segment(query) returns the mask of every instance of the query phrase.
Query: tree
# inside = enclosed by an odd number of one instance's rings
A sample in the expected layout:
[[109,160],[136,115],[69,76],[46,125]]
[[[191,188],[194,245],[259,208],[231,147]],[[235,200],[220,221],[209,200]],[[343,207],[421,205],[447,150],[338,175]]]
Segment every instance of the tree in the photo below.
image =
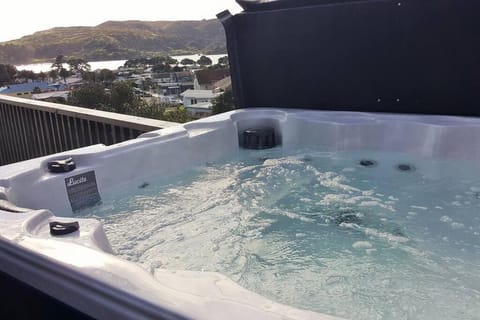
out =
[[228,56],[224,56],[219,58],[217,64],[209,66],[208,69],[212,70],[229,69],[229,63]]
[[66,69],[62,67],[59,71],[58,73],[61,78],[63,79],[65,84],[67,83],[66,80],[66,76],[67,78],[70,74],[70,72]]
[[80,73],[82,74],[86,72],[90,71],[90,66],[85,60],[77,58],[72,58],[66,61],[69,66],[69,68],[70,72],[75,73]]
[[135,115],[137,116],[144,117],[161,120],[164,120],[164,113],[167,107],[170,107],[170,105],[165,103],[157,102],[154,99],[153,101],[149,103],[145,103],[142,107],[137,109]]
[[6,67],[6,65],[2,64],[0,64],[0,86],[2,86],[8,84],[12,82],[12,79],[8,73]]
[[173,67],[172,70],[174,72],[179,72],[184,71],[184,68],[181,67],[177,65]]
[[124,65],[125,68],[143,68],[147,66],[164,65],[171,65],[178,64],[177,60],[169,56],[155,56],[157,57],[145,58],[140,58],[127,60]]
[[38,78],[42,80],[43,81],[45,81],[47,78],[47,74],[46,74],[42,71],[38,74]]
[[129,83],[125,81],[121,81],[113,84],[110,95],[110,105],[113,112],[125,114],[131,114],[135,113],[135,109],[139,107],[141,102],[140,98],[137,96],[135,94],[133,86]]
[[68,100],[70,104],[82,107],[90,108],[95,109],[105,110],[109,109],[110,99],[103,86],[99,84],[95,84],[80,88],[71,92],[70,92]]
[[175,59],[169,56],[168,55],[165,59],[165,63],[172,65],[174,64],[178,64],[178,60]]
[[6,67],[6,71],[8,75],[9,75],[12,80],[13,80],[15,76],[18,71],[14,65],[7,64]]
[[185,58],[181,60],[180,64],[185,65],[185,66],[188,65],[194,65],[195,63],[195,61],[191,59],[187,58]]
[[0,64],[0,86],[4,86],[5,85],[13,82],[13,75],[9,75],[11,74],[8,72],[8,66],[11,66],[8,64]]
[[152,72],[157,73],[165,72],[169,72],[173,70],[172,69],[170,65],[165,63],[161,63],[154,65],[152,68]]
[[212,64],[212,60],[206,56],[201,56],[197,62],[200,66],[205,66],[210,65]]
[[131,59],[127,60],[124,64],[124,68],[134,68],[138,67],[138,64],[137,59]]
[[155,102],[143,103],[136,109],[134,115],[144,117],[161,120],[183,123],[193,120],[186,109],[182,106],[175,106],[175,107],[168,103]]
[[49,97],[51,98],[44,99],[44,101],[53,103],[62,104],[67,104],[67,102],[64,97]]
[[223,94],[219,96],[215,99],[213,104],[212,109],[213,114],[216,114],[225,112],[230,111],[235,109],[235,103],[233,97],[233,93],[231,87],[230,87],[225,90]]
[[228,67],[229,65],[229,61],[228,56],[223,56],[225,57],[220,57],[218,60],[218,64],[223,65]]
[[36,80],[37,78],[37,76],[33,71],[29,70],[21,70],[17,72],[16,77],[18,79],[24,79],[25,81],[32,80]]
[[145,91],[148,91],[152,89],[155,89],[156,85],[154,81],[150,78],[146,78],[142,81],[141,85],[141,89]]
[[164,120],[174,122],[184,123],[192,120],[192,118],[187,111],[184,106],[177,106],[179,107],[175,107],[167,108],[165,111],[163,115]]
[[17,70],[15,66],[8,64],[0,64],[0,86],[1,86],[12,83],[17,72]]
[[115,79],[116,78],[115,74],[112,70],[106,69],[101,69],[98,73],[98,80],[104,83],[112,83]]
[[187,122],[192,120],[192,118],[183,106],[177,106],[173,107],[172,104],[153,102],[148,103],[135,95],[134,88],[131,83],[124,81],[113,83],[109,92],[105,90],[104,85],[97,83],[86,86],[70,92],[68,100],[68,104],[89,108],[138,116],[181,123]]
[[68,70],[64,68],[64,64],[66,63],[65,58],[62,54],[58,55],[57,56],[54,63],[52,64],[51,69],[56,71],[57,72],[57,76],[60,76],[64,81],[66,85],[66,77],[70,75],[69,71]]
[[48,72],[48,76],[53,80],[51,81],[55,81],[58,77],[58,73],[56,69],[53,69]]
[[95,83],[97,80],[97,74],[96,72],[88,71],[89,72],[85,72],[81,75],[83,80],[90,83]]
[[57,55],[54,63],[52,64],[51,69],[56,70],[59,75],[60,71],[60,70],[64,68],[63,65],[65,63],[65,59],[63,55]]

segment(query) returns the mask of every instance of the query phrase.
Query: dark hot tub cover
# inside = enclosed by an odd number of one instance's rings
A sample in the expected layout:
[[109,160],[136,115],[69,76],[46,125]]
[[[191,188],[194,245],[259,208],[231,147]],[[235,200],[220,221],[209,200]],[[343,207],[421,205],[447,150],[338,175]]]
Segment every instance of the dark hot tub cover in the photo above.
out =
[[259,1],[236,0],[245,10],[233,17],[227,10],[218,15],[226,30],[228,51],[230,62],[233,88],[238,107],[278,107],[381,112],[439,114],[480,116],[480,23],[480,0],[416,0],[398,1],[376,0],[369,1],[299,0]]

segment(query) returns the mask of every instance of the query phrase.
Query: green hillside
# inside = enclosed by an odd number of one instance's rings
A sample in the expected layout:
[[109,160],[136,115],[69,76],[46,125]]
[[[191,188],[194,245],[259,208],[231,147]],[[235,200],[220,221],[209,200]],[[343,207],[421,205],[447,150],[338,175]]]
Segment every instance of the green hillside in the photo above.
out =
[[0,63],[18,64],[45,61],[52,61],[57,55],[61,54],[67,57],[79,57],[88,61],[120,59],[126,59],[163,54],[173,55],[195,53],[202,53],[209,54],[226,52],[225,39],[223,28],[218,20],[204,20],[200,21],[109,21],[94,27],[64,27],[51,29],[34,33],[16,40],[0,43]]

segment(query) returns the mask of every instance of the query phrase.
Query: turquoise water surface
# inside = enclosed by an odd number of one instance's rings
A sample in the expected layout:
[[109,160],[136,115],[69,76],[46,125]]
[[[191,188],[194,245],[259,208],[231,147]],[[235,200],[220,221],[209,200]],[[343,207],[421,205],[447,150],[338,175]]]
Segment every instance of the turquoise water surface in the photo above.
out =
[[417,158],[403,154],[371,152],[327,152],[317,149],[306,149],[287,153],[280,148],[266,151],[241,151],[238,157],[222,163],[210,163],[170,178],[156,177],[111,195],[103,195],[103,204],[78,214],[83,217],[94,217],[101,220],[116,254],[121,257],[141,264],[146,268],[216,271],[226,275],[241,285],[276,301],[297,307],[352,319],[480,319],[480,170],[473,164]]

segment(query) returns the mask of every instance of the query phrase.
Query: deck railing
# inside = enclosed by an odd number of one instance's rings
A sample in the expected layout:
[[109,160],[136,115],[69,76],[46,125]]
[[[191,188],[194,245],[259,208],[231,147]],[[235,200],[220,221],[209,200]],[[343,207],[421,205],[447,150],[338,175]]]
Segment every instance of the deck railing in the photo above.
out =
[[99,143],[109,145],[132,139],[145,132],[176,125],[175,123],[83,108],[0,95],[0,166],[7,164]]

